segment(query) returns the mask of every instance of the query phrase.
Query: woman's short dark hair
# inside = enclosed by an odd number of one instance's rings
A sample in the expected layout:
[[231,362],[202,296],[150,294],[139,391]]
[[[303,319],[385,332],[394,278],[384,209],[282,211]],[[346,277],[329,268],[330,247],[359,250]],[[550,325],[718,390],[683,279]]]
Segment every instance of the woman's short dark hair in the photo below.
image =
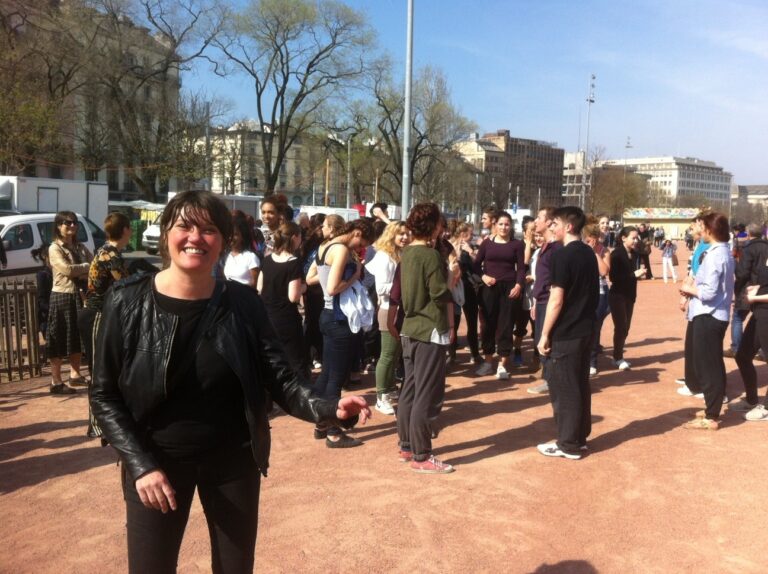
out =
[[440,211],[437,205],[433,203],[421,203],[414,206],[411,210],[406,221],[406,225],[414,236],[419,239],[430,239],[438,225],[441,217]]
[[297,236],[301,237],[302,233],[301,227],[297,224],[291,221],[287,222],[283,222],[273,234],[274,246],[274,251],[278,253],[284,251],[291,251],[291,242],[294,237]]
[[222,236],[224,246],[230,246],[233,230],[233,222],[229,211],[224,203],[210,191],[184,191],[174,196],[165,207],[160,220],[160,230],[159,249],[163,259],[167,262],[169,258],[167,243],[167,235],[176,220],[180,218],[185,222],[197,225],[212,224],[218,229]]
[[346,235],[359,230],[362,238],[370,245],[374,240],[374,233],[373,226],[370,219],[366,218],[360,218],[346,223],[341,234]]
[[117,241],[121,239],[126,228],[130,229],[130,220],[125,214],[118,212],[113,212],[108,214],[104,221],[104,230],[109,240],[113,241]]
[[701,220],[704,227],[715,240],[719,242],[727,242],[729,239],[729,226],[727,217],[723,214],[718,212],[710,212],[702,216]]
[[239,213],[242,215],[236,215],[232,217],[233,227],[233,236],[235,230],[239,233],[242,239],[242,244],[238,247],[244,251],[253,251],[254,235],[252,224],[250,224],[246,215],[242,212]]
[[[66,221],[74,221],[79,223],[78,219],[75,213],[71,211],[60,211],[55,214],[54,223],[53,233],[55,239],[63,240],[63,237],[60,232],[60,226]],[[77,242],[77,236],[76,234],[73,241]]]

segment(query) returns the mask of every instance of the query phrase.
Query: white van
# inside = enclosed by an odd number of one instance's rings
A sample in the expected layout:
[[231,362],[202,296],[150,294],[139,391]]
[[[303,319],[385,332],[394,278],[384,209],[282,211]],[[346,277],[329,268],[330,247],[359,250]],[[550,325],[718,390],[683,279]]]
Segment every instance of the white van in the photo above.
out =
[[[6,268],[0,275],[5,276],[32,273],[41,268],[40,264],[32,258],[31,251],[39,247],[44,243],[51,243],[53,239],[53,230],[55,213],[30,213],[0,217],[0,239],[3,243],[8,263]],[[106,234],[92,221],[80,214],[76,214],[79,222],[77,237],[92,253],[106,241]]]

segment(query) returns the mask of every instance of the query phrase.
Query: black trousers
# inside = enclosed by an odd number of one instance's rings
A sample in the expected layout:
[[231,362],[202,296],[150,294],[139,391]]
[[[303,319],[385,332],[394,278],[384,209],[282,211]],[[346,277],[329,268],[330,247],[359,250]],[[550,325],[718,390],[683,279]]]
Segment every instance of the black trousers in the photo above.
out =
[[609,293],[609,305],[614,326],[613,349],[613,357],[614,361],[619,361],[623,359],[625,343],[631,326],[634,305],[634,301],[620,294]]
[[[758,403],[757,373],[753,363],[755,354],[761,349],[768,350],[768,310],[756,309],[752,314],[746,326],[735,358],[743,381],[746,393],[746,400],[751,404]],[[768,394],[764,403],[768,406]]]
[[645,275],[646,279],[652,279],[653,277],[650,262],[650,254],[640,254],[639,257],[640,264],[645,265],[646,273]]
[[165,460],[160,463],[176,493],[177,510],[165,513],[145,507],[140,500],[132,481],[123,474],[123,488],[126,505],[129,572],[133,574],[163,574],[176,572],[179,551],[196,487],[207,520],[212,550],[212,572],[216,574],[247,574],[253,573],[260,487],[260,476],[249,447],[221,453],[199,463],[182,463]]
[[500,281],[492,286],[484,286],[480,292],[480,303],[485,321],[485,325],[482,335],[482,346],[484,355],[491,355],[498,351],[499,357],[507,357],[511,355],[513,330],[520,314],[522,313],[522,296],[512,300],[508,296],[515,283]]
[[552,341],[548,364],[548,376],[547,380],[554,413],[558,436],[557,445],[564,452],[579,454],[580,446],[585,445],[591,430],[591,391],[589,381],[589,368],[592,334],[580,338],[561,341],[556,340]]
[[323,336],[320,330],[319,323],[320,315],[324,307],[324,302],[322,289],[320,285],[312,285],[307,287],[307,290],[304,296],[304,335],[306,339],[305,344],[305,351],[307,354],[307,363],[311,365],[312,349],[314,347],[314,356],[321,362],[323,354]]
[[695,380],[690,384],[686,375],[686,384],[693,393],[703,392],[706,406],[705,410],[707,418],[715,420],[719,418],[725,393],[726,379],[726,372],[723,357],[723,342],[728,325],[728,321],[719,321],[709,314],[695,316],[690,322],[692,342],[691,346],[691,362]]
[[465,303],[463,307],[464,314],[467,326],[467,342],[473,357],[479,355],[478,317],[479,307],[479,300],[477,292],[470,282],[464,281]]
[[432,429],[432,421],[436,419],[440,412],[444,401],[446,364],[445,357],[445,346],[434,343],[429,343],[406,337],[401,337],[405,370],[405,378],[398,401],[397,424],[400,446],[402,450],[413,451],[414,459],[418,461],[426,460],[430,456],[432,449],[431,437]]
[[693,393],[701,393],[701,385],[698,383],[694,367],[693,352],[694,339],[693,338],[693,325],[692,321],[687,321],[684,345],[684,374],[685,384]]

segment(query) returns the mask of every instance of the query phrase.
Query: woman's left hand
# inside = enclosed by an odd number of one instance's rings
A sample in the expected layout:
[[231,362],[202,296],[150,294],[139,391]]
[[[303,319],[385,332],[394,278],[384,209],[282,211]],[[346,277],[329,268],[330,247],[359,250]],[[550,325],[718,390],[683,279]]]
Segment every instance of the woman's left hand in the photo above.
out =
[[338,403],[336,414],[338,419],[343,420],[359,415],[361,424],[364,424],[372,415],[371,411],[365,399],[359,396],[348,396],[340,399]]
[[511,299],[516,299],[520,297],[522,293],[522,289],[520,285],[516,284],[514,288],[510,291],[508,298]]

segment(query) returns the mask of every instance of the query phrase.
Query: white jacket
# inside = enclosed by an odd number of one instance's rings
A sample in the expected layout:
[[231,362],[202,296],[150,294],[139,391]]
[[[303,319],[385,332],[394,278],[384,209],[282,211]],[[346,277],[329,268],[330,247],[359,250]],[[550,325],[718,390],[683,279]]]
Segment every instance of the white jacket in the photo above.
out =
[[388,254],[382,251],[377,251],[372,260],[366,264],[366,270],[374,276],[375,282],[376,292],[379,298],[379,307],[382,309],[388,309],[390,304],[390,294],[397,265]]
[[340,309],[347,318],[350,329],[353,333],[359,332],[361,327],[366,332],[371,330],[373,324],[375,311],[374,307],[369,299],[365,288],[360,281],[357,281],[340,294],[339,299]]

